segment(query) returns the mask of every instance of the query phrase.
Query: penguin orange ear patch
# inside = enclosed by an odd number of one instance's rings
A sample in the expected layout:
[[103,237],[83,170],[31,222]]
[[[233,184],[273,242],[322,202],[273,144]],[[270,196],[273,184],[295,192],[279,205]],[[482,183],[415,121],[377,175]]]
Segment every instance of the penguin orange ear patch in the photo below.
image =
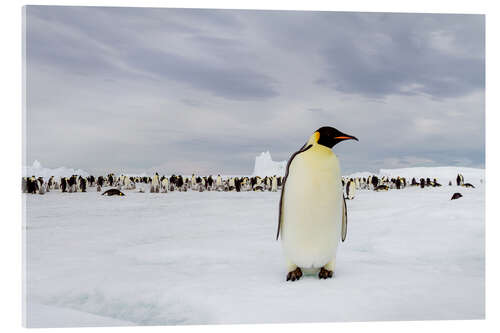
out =
[[315,135],[314,139],[316,143],[318,142],[320,137],[320,133],[318,131],[313,134]]

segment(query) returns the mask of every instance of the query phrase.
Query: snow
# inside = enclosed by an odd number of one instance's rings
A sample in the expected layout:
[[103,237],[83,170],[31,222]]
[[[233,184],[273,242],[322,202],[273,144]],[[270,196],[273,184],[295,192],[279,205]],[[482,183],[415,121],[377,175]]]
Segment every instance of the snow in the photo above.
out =
[[253,176],[274,176],[272,175],[281,176],[285,176],[287,161],[281,161],[279,162],[273,161],[270,153],[271,152],[267,151],[262,153],[255,158],[255,163],[254,167]]
[[36,159],[31,166],[24,166],[22,173],[23,177],[32,177],[30,176],[43,177],[45,180],[53,176],[56,178],[64,177],[68,177],[75,174],[85,177],[89,176],[89,173],[83,170],[79,169],[75,169],[63,167],[53,168],[55,169],[47,168],[43,167],[41,163]]
[[[27,327],[207,324],[448,319],[484,319],[484,185],[479,185],[474,189],[446,185],[439,188],[409,188],[385,192],[357,191],[355,199],[348,202],[349,222],[346,242],[339,245],[336,276],[329,280],[319,280],[316,275],[305,276],[298,282],[285,282],[286,270],[280,243],[275,240],[280,192],[180,192],[157,194],[126,191],[126,197],[107,197],[93,191],[86,193],[63,193],[52,191],[43,195],[23,195],[26,201],[27,309]],[[464,197],[451,201],[451,195],[458,190]]]
[[104,317],[70,309],[50,306],[34,303],[29,303],[30,322],[36,325],[30,327],[38,327],[36,323],[43,323],[42,327],[72,327],[79,326],[77,327],[108,326],[130,326],[135,324],[129,322],[113,319],[108,317]]

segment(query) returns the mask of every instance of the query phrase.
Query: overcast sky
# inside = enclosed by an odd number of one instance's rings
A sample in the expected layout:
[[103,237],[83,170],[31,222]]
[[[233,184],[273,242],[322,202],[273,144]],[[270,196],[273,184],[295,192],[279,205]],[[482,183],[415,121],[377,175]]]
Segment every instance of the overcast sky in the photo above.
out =
[[252,172],[255,155],[269,149],[274,160],[284,160],[300,147],[317,128],[327,125],[358,137],[360,142],[348,141],[334,147],[344,173],[402,167],[449,165],[484,167],[484,66],[485,60],[484,15],[467,15],[215,10],[77,7],[28,6],[26,11],[27,65],[27,128],[28,164],[38,159],[46,167],[64,166],[83,169],[93,173],[116,172],[138,172],[155,169],[163,173],[195,173],[247,174]]

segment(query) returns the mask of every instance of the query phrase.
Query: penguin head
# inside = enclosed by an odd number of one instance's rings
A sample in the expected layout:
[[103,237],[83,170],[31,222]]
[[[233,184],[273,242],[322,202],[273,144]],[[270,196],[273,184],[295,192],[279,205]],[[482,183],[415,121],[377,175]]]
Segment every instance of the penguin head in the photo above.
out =
[[316,132],[315,131],[309,140],[309,144],[317,144],[325,146],[329,148],[332,148],[341,141],[353,139],[353,140],[360,141],[356,137],[343,133],[336,129],[328,126],[320,127]]

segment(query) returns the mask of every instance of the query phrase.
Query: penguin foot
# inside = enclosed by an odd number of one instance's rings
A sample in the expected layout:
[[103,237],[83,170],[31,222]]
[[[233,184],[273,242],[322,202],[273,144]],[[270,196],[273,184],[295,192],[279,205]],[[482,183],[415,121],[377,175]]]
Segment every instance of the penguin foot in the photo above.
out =
[[333,276],[333,271],[328,270],[323,267],[322,267],[318,275],[319,279],[325,279],[332,278]]
[[303,275],[301,269],[298,267],[293,271],[288,272],[286,280],[288,281],[290,280],[292,281],[299,280],[302,276]]

